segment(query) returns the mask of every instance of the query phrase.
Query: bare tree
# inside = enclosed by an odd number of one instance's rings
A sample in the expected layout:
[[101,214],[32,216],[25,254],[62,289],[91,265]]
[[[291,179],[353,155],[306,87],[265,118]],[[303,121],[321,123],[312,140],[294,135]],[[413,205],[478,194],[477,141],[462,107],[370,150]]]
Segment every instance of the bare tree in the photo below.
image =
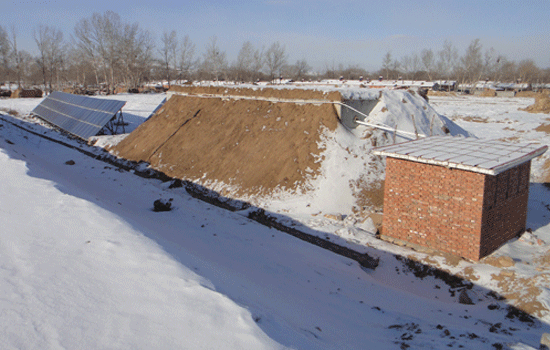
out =
[[417,75],[421,69],[422,65],[421,60],[417,53],[414,53],[411,57],[411,71],[413,74],[413,79],[417,79]]
[[439,74],[445,78],[450,81],[451,75],[456,68],[458,60],[458,52],[451,42],[446,40],[443,45],[442,50],[438,52],[439,59],[437,65]]
[[77,56],[84,58],[89,63],[93,70],[96,82],[99,86],[99,76],[103,61],[98,48],[99,45],[97,35],[95,32],[89,19],[81,19],[75,26],[74,30],[75,34],[75,43],[76,47],[81,53]]
[[350,80],[355,80],[359,79],[364,78],[368,75],[368,72],[359,66],[357,65],[350,65],[346,68],[341,70],[340,72],[340,76]]
[[107,85],[107,93],[112,93],[117,83],[122,81],[129,87],[137,87],[151,68],[153,56],[154,43],[149,33],[141,29],[137,23],[131,24],[123,23],[119,15],[108,10],[103,14],[94,13],[91,17],[80,20],[75,27],[76,46],[92,67],[96,78],[96,83],[100,84],[100,78],[102,74],[103,80]]
[[7,31],[0,25],[0,53],[1,71],[2,75],[0,76],[2,80],[7,79],[9,83],[10,70],[11,60],[11,46]]
[[50,94],[53,90],[52,83],[55,74],[56,78],[59,70],[59,68],[63,60],[63,32],[52,27],[40,25],[38,29],[34,31],[34,39],[38,47],[39,55],[37,61],[42,72],[44,88],[48,88]]
[[412,59],[411,57],[406,55],[402,57],[400,63],[404,74],[407,79],[410,79],[413,72],[412,69]]
[[112,92],[116,83],[115,74],[120,57],[120,45],[121,41],[123,24],[119,15],[111,11],[107,11],[102,15],[98,13],[94,13],[91,18],[80,20],[75,27],[75,35],[79,48],[83,50],[87,55],[96,72],[96,78],[99,82],[97,75],[103,73],[104,80],[107,84],[108,93]]
[[12,24],[11,33],[12,35],[10,40],[11,50],[12,56],[13,56],[15,72],[17,79],[18,89],[22,88],[21,82],[22,78],[22,55],[20,51],[18,50],[17,41],[17,31],[14,24],[13,26]]
[[85,87],[87,86],[88,82],[92,81],[94,74],[94,70],[90,65],[87,57],[82,50],[78,49],[75,45],[68,44],[71,45],[67,50],[66,60],[68,63],[69,68],[70,80],[73,85],[77,86],[81,85]]
[[254,51],[253,58],[252,69],[253,75],[251,79],[255,81],[259,79],[261,75],[261,73],[265,65],[265,58],[264,49],[263,47],[261,49],[257,49]]
[[400,73],[399,73],[401,69],[400,62],[396,59],[394,59],[391,66],[392,70],[392,71],[395,75],[395,79],[398,79]]
[[32,73],[32,69],[34,65],[35,60],[33,56],[28,52],[24,50],[20,50],[19,53],[20,65],[22,80],[26,82],[28,82],[30,77]]
[[385,76],[384,77],[385,79],[389,79],[389,73],[392,68],[392,56],[390,51],[388,51],[384,56],[382,64],[382,70],[386,71],[385,72]]
[[177,50],[177,45],[178,43],[176,31],[174,29],[169,33],[164,31],[161,41],[162,41],[162,45],[159,51],[162,57],[162,62],[164,66],[165,76],[168,82],[168,86],[170,86],[171,76],[171,71],[176,68]]
[[154,42],[149,32],[140,29],[137,23],[132,24],[125,24],[123,32],[121,42],[120,60],[124,74],[123,79],[127,88],[138,88],[141,84],[147,78],[153,64],[154,59],[153,55],[154,47]]
[[293,78],[296,80],[300,80],[306,77],[311,69],[312,69],[305,59],[301,59],[303,60],[299,60],[294,64],[293,69]]
[[324,76],[329,79],[335,79],[339,75],[337,70],[335,61],[334,60],[330,63],[325,63],[325,71]]
[[237,59],[234,65],[234,68],[236,76],[236,80],[248,80],[252,79],[252,72],[254,61],[254,47],[250,41],[246,41],[243,45],[238,54]]
[[180,73],[182,78],[187,79],[191,79],[191,72],[198,63],[194,56],[195,56],[195,45],[190,39],[189,35],[185,35],[185,36],[182,40],[180,47],[179,58],[179,67]]
[[483,57],[483,62],[482,75],[488,80],[494,80],[497,67],[500,61],[500,57],[496,51],[492,47],[486,51]]
[[421,60],[424,68],[428,77],[428,80],[431,81],[432,79],[433,71],[435,67],[434,55],[432,50],[430,49],[425,49],[421,51]]
[[212,36],[210,41],[206,48],[206,51],[204,55],[204,60],[203,64],[204,70],[212,76],[216,81],[219,80],[220,75],[224,73],[227,66],[226,56],[225,52],[221,51],[217,44],[217,36]]
[[481,54],[482,46],[479,39],[474,39],[470,44],[466,50],[465,55],[461,59],[461,67],[462,83],[466,82],[470,84],[473,90],[475,89],[475,85],[480,79],[483,71],[482,52]]
[[505,57],[501,57],[500,60],[498,69],[499,73],[498,72],[499,80],[507,81],[512,82],[516,80],[516,75],[517,67],[516,63],[512,61],[508,61]]
[[285,51],[285,47],[280,45],[279,41],[273,43],[266,52],[265,57],[265,61],[269,76],[270,75],[272,82],[276,74],[281,75],[281,70],[286,63],[287,59],[287,56]]
[[517,75],[521,82],[531,84],[536,82],[536,78],[541,74],[540,70],[536,66],[533,60],[528,59],[520,61],[517,67]]

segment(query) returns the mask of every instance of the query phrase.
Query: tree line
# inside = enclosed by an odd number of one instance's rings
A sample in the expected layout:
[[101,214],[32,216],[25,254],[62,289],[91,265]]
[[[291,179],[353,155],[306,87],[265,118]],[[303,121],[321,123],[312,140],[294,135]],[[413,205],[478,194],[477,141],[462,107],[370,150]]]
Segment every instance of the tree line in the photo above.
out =
[[103,86],[110,93],[120,84],[129,89],[142,87],[144,83],[154,81],[228,80],[242,82],[268,81],[283,78],[297,80],[340,79],[371,79],[442,80],[451,80],[468,83],[484,80],[531,83],[550,82],[550,68],[540,70],[531,59],[523,60],[518,63],[508,60],[491,48],[484,51],[479,39],[472,40],[462,56],[450,41],[446,41],[440,50],[427,49],[398,58],[393,57],[390,51],[385,54],[379,71],[369,72],[357,65],[347,67],[325,64],[325,68],[315,72],[304,58],[290,64],[285,46],[277,41],[266,47],[257,48],[249,41],[244,42],[234,62],[229,63],[215,36],[206,43],[201,55],[189,35],[179,38],[175,30],[164,32],[157,44],[149,31],[141,28],[138,23],[125,23],[117,13],[109,11],[102,14],[96,13],[77,22],[69,39],[65,37],[63,32],[52,26],[40,25],[33,30],[33,37],[38,53],[34,56],[17,47],[18,34],[14,26],[7,29],[0,25],[0,81],[14,82],[21,87],[40,85],[50,91],[72,86]]

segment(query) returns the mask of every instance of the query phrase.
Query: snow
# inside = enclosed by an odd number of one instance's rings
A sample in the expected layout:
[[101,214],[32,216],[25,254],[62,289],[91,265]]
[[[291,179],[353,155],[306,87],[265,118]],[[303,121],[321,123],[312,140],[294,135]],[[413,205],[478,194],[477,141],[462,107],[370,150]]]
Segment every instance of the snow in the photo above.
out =
[[[336,202],[329,209],[338,213],[340,202],[350,200],[349,188],[337,181],[343,176],[359,176],[363,165],[371,160],[364,146],[354,142],[361,129],[324,135],[341,146],[325,150],[330,164],[314,198],[295,196],[285,207],[274,198],[267,209],[283,219],[293,220],[296,208],[305,231],[343,243],[347,235],[349,245],[381,259],[376,270],[361,269],[358,263],[246,219],[246,212],[229,212],[192,198],[183,188],[168,189],[168,183],[142,178],[15,127],[17,125],[97,154],[100,150],[57,133],[25,115],[37,105],[40,99],[1,99],[0,108],[18,110],[20,117],[0,116],[0,294],[0,347],[8,349],[34,348],[199,349],[383,349],[404,347],[428,349],[457,348],[493,349],[495,343],[511,349],[537,349],[542,333],[550,332],[548,312],[537,316],[534,324],[507,317],[507,305],[521,302],[513,299],[500,301],[490,296],[489,292],[505,293],[493,277],[504,270],[484,263],[450,262],[445,256],[430,256],[377,240],[370,232],[373,222],[357,223],[344,218],[340,221],[314,215],[324,202]],[[532,103],[532,99],[430,97],[430,106],[475,135],[523,143],[534,141],[550,145],[548,134],[534,130],[548,115],[532,114],[516,110]],[[535,299],[548,308],[550,282],[546,277],[549,266],[541,262],[550,247],[550,197],[546,186],[532,182],[527,223],[533,232],[500,248],[494,256],[510,256],[516,264],[506,269],[520,278],[534,279],[542,291]],[[462,276],[469,271],[477,278],[468,293],[475,305],[458,304],[458,289],[433,276],[417,277],[394,255],[413,256],[424,263]],[[122,113],[138,126],[166,96],[162,95],[117,95],[113,98],[129,100]],[[174,211],[159,213],[152,212],[153,201],[159,198],[173,198]],[[532,181],[544,176],[546,154],[533,160]],[[345,147],[349,148],[348,158],[358,162],[351,168],[338,162]],[[332,201],[330,186],[342,192],[342,198]],[[364,174],[367,182],[377,178],[372,174]],[[524,286],[516,285],[517,293],[525,292]],[[350,156],[363,152],[364,160]]]
[[1,243],[3,314],[1,321],[3,348],[13,347],[34,348],[78,348],[85,343],[85,348],[174,348],[186,343],[192,348],[201,348],[201,344],[210,344],[228,348],[241,349],[249,346],[260,349],[279,348],[255,325],[249,312],[221,294],[214,291],[209,283],[189,269],[180,265],[151,240],[147,239],[128,222],[87,198],[79,198],[80,189],[71,188],[77,183],[60,186],[46,177],[50,177],[49,164],[42,164],[45,168],[28,168],[25,162],[12,159],[2,150],[0,160],[5,170],[1,174],[0,198],[8,199],[0,202],[0,212],[12,219],[3,220],[3,233]]

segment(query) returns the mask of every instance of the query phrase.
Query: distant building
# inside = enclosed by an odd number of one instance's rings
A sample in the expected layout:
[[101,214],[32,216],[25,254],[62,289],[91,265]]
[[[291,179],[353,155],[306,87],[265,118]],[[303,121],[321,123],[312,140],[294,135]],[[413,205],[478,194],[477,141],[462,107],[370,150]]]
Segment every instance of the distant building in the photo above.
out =
[[387,156],[383,223],[381,237],[386,240],[414,247],[425,247],[449,253],[476,261],[493,252],[510,239],[525,231],[531,160],[545,152],[548,147],[534,144],[513,144],[497,141],[445,136],[434,136],[409,142],[376,148],[374,154]]
[[440,81],[434,81],[432,86],[432,90],[435,91],[445,91],[449,92],[451,91],[455,91],[457,87],[457,85],[456,81],[438,80]]

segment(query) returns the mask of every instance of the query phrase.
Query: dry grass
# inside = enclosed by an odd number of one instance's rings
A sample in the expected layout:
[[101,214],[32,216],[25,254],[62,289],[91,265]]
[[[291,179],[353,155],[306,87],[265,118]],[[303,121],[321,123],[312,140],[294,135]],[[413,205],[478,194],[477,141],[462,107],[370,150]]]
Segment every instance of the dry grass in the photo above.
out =
[[19,112],[15,110],[6,108],[0,108],[0,112],[2,112],[6,113],[10,115],[17,116],[19,116]]

